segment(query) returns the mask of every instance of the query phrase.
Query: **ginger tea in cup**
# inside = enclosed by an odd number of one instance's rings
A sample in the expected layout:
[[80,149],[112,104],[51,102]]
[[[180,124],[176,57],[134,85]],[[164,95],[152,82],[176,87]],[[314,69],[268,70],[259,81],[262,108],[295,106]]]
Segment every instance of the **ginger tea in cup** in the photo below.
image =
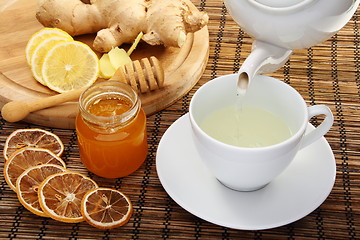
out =
[[[264,187],[280,174],[291,163],[297,152],[324,136],[333,124],[333,116],[329,108],[323,105],[316,105],[308,107],[300,94],[288,84],[274,78],[260,75],[256,76],[247,90],[246,95],[239,99],[237,92],[237,73],[216,78],[208,82],[199,88],[193,96],[190,103],[189,114],[195,146],[204,163],[218,180],[227,187],[240,191],[252,191]],[[311,128],[306,132],[311,118],[317,115],[326,115],[323,121],[317,128]]]
[[281,118],[270,112],[258,107],[252,106],[238,106],[235,105],[227,107],[215,111],[207,116],[200,125],[201,129],[210,136],[219,141],[228,144],[240,147],[263,147],[273,145],[281,142],[287,139],[291,136],[291,130]]

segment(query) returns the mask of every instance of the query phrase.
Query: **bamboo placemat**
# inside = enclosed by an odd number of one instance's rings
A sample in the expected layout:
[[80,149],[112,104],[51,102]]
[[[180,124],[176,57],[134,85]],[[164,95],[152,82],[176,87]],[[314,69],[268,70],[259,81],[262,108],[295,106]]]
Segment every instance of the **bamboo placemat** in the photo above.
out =
[[[325,104],[332,109],[335,119],[334,125],[326,137],[335,155],[337,167],[336,182],[330,195],[322,205],[307,216],[293,223],[277,228],[259,231],[245,231],[230,229],[212,224],[189,213],[176,204],[165,192],[157,176],[155,161],[157,146],[166,129],[176,120],[188,111],[189,101],[198,87],[215,77],[236,72],[250,52],[252,39],[233,22],[221,0],[193,0],[196,6],[209,14],[210,56],[205,72],[196,86],[186,95],[170,107],[149,117],[148,125],[149,154],[146,161],[138,171],[130,176],[121,179],[107,180],[88,173],[80,161],[75,131],[41,127],[58,135],[64,143],[66,149],[63,158],[69,168],[83,173],[94,179],[102,186],[119,189],[130,197],[134,206],[134,213],[129,223],[119,228],[111,230],[101,230],[91,227],[86,223],[68,224],[36,216],[20,205],[15,194],[7,185],[2,174],[4,162],[2,151],[6,137],[15,129],[40,127],[25,122],[9,123],[0,118],[0,170],[0,239],[355,239],[360,238],[360,163],[360,31],[360,10],[356,13],[348,24],[336,35],[327,41],[311,48],[295,51],[283,68],[270,75],[286,82],[298,90],[309,105],[318,104]],[[315,119],[312,124],[318,124]]]

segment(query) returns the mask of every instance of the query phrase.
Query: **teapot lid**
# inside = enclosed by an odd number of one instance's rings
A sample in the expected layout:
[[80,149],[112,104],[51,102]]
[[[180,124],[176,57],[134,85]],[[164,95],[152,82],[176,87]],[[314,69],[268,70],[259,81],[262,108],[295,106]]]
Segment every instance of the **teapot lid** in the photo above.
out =
[[283,10],[288,9],[286,10],[293,9],[298,9],[299,7],[303,7],[307,5],[316,1],[318,0],[248,0],[259,7],[263,7],[268,8],[275,10],[276,9],[280,10],[283,9]]

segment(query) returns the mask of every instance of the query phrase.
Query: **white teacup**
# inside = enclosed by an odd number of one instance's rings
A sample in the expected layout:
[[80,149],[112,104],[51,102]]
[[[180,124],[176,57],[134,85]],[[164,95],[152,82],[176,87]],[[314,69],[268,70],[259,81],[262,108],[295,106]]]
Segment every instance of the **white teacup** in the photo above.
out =
[[[191,99],[189,114],[196,147],[201,157],[209,169],[220,182],[229,188],[240,191],[253,191],[261,188],[265,186],[281,173],[291,162],[299,150],[314,142],[325,135],[332,126],[333,122],[333,116],[330,109],[323,105],[317,105],[308,107],[300,94],[288,84],[274,78],[260,75],[256,76],[247,91],[245,96],[242,100],[242,105],[247,106],[251,105],[268,111],[274,114],[284,121],[292,133],[290,137],[277,144],[263,147],[240,147],[224,143],[208,135],[200,126],[206,117],[213,112],[228,106],[234,105],[238,101],[237,90],[238,74],[232,74],[219,77],[208,82],[199,88]],[[321,124],[316,128],[312,128],[305,133],[310,119],[318,115],[326,115]]]

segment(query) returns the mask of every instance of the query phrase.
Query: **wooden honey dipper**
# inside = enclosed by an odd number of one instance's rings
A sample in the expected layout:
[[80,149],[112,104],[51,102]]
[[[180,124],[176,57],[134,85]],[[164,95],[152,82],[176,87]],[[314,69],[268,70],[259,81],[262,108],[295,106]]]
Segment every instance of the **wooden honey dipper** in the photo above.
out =
[[149,58],[144,58],[140,60],[133,61],[132,64],[126,64],[123,68],[119,68],[115,73],[111,80],[116,80],[125,83],[129,85],[138,93],[144,93],[158,89],[162,87],[164,82],[164,71],[162,68],[160,63],[157,58],[153,56]]
[[[149,58],[144,58],[140,60],[136,60],[131,63],[125,65],[123,69],[121,66],[110,80],[116,80],[130,85],[136,92],[145,93],[161,88],[164,83],[164,71],[160,63],[157,58],[153,56]],[[28,102],[20,101],[12,101],[5,104],[1,111],[2,117],[9,122],[16,122],[24,119],[29,113],[50,107],[79,98],[81,94],[87,87],[75,90]]]

